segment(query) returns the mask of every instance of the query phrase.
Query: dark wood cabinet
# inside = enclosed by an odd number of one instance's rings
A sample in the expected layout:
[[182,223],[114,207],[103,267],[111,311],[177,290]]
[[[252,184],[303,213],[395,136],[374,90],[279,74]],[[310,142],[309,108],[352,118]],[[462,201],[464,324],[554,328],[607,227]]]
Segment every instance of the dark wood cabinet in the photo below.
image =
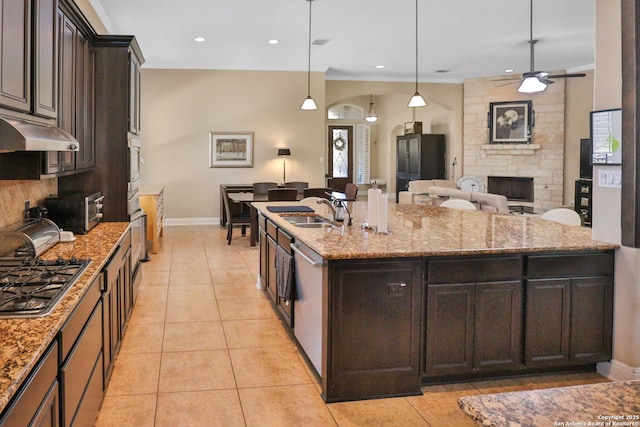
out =
[[58,341],[54,340],[24,383],[11,402],[0,420],[0,425],[4,427],[47,426],[60,426],[60,401],[57,378],[58,370]]
[[0,106],[23,112],[30,112],[31,106],[31,38],[32,18],[31,1],[5,0],[0,0],[0,76]]
[[386,260],[367,260],[329,261],[330,288],[328,297],[331,302],[329,316],[327,354],[327,375],[322,379],[327,402],[362,398],[373,396],[420,394],[420,333],[418,327],[421,317],[422,285],[421,284],[421,260],[390,259]]
[[445,179],[446,161],[446,149],[445,136],[441,134],[414,134],[410,135],[396,136],[396,202],[398,202],[398,195],[400,191],[406,191],[408,188],[408,183],[413,180],[432,179]]
[[536,255],[528,257],[527,301],[525,328],[525,362],[527,366],[557,366],[587,364],[610,360],[611,355],[613,311],[613,254],[609,253],[595,254]]
[[34,60],[33,64],[34,84],[34,90],[33,113],[38,116],[54,119],[57,119],[58,73],[58,65],[57,0],[34,0],[34,19],[33,38]]
[[448,375],[500,369],[516,369],[520,364],[522,325],[522,283],[515,281],[474,283],[442,285],[428,285],[427,298],[426,357],[425,375]]
[[128,232],[108,262],[104,270],[105,276],[104,287],[102,295],[103,301],[103,338],[104,356],[103,371],[105,388],[108,383],[126,326],[133,303],[131,285],[131,236]]
[[79,170],[93,167],[95,163],[94,115],[94,83],[95,51],[85,36],[78,32],[76,39],[75,99],[76,111],[75,109],[76,121],[75,136],[80,145],[79,151],[75,153],[75,169]]
[[63,327],[60,333],[61,357],[60,377],[63,400],[62,425],[66,426],[77,425],[90,425],[94,423],[101,404],[104,393],[103,374],[103,312],[101,294],[103,275],[102,272],[91,285],[76,308]]
[[281,318],[289,327],[293,327],[293,301],[286,301],[278,295],[277,281],[276,254],[278,247],[282,247],[291,255],[291,249],[290,245],[293,241],[293,238],[279,228],[270,220],[266,220],[260,224],[264,227],[260,233],[261,244],[260,245],[260,256],[261,264],[260,268],[261,276],[261,280],[264,280],[267,294],[270,298]]
[[133,54],[129,56],[129,132],[136,134],[140,134],[140,108],[141,86],[140,60]]

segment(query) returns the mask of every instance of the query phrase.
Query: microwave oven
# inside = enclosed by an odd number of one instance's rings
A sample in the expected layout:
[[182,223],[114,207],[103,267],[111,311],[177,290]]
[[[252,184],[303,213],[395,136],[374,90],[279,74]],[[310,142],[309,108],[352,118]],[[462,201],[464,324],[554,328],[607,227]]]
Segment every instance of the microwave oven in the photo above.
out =
[[92,194],[78,193],[64,194],[48,197],[44,200],[47,211],[47,218],[54,222],[60,229],[71,231],[77,234],[85,234],[92,228],[99,223],[103,215],[103,205],[104,197],[100,191]]

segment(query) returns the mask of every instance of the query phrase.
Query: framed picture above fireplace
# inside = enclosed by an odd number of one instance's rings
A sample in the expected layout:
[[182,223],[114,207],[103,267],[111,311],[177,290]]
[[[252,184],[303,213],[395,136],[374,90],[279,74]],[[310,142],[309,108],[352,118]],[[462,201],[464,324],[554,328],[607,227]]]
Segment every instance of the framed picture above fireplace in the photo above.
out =
[[488,121],[490,133],[490,143],[503,144],[527,144],[531,143],[531,132],[533,112],[532,111],[532,101],[527,100],[523,101],[499,102],[490,102],[488,117]]

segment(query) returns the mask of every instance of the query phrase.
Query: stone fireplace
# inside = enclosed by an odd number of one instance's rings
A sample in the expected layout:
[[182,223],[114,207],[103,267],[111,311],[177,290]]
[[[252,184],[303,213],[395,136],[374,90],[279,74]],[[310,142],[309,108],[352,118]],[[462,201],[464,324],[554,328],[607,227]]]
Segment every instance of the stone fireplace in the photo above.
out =
[[[513,85],[501,86],[490,77],[464,80],[464,100],[463,157],[462,174],[478,177],[486,182],[489,193],[493,191],[488,181],[489,177],[506,177],[516,182],[515,178],[526,178],[529,188],[533,189],[530,197],[534,205],[545,208],[557,207],[563,205],[564,191],[565,87],[561,78],[543,93],[534,95],[518,94]],[[489,144],[488,112],[490,102],[531,100],[535,126],[531,128],[532,139],[530,144]]]

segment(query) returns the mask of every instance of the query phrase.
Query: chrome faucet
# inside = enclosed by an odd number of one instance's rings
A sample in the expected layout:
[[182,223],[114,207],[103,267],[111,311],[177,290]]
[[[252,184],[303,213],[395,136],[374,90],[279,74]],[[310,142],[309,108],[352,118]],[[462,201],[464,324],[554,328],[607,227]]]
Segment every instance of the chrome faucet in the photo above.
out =
[[348,217],[347,225],[350,226],[352,225],[352,220],[350,212],[348,209],[345,201],[337,199],[329,200],[324,198],[320,198],[317,202],[319,204],[325,204],[331,208],[333,215],[335,221],[344,222],[344,211],[348,212],[347,213]]

